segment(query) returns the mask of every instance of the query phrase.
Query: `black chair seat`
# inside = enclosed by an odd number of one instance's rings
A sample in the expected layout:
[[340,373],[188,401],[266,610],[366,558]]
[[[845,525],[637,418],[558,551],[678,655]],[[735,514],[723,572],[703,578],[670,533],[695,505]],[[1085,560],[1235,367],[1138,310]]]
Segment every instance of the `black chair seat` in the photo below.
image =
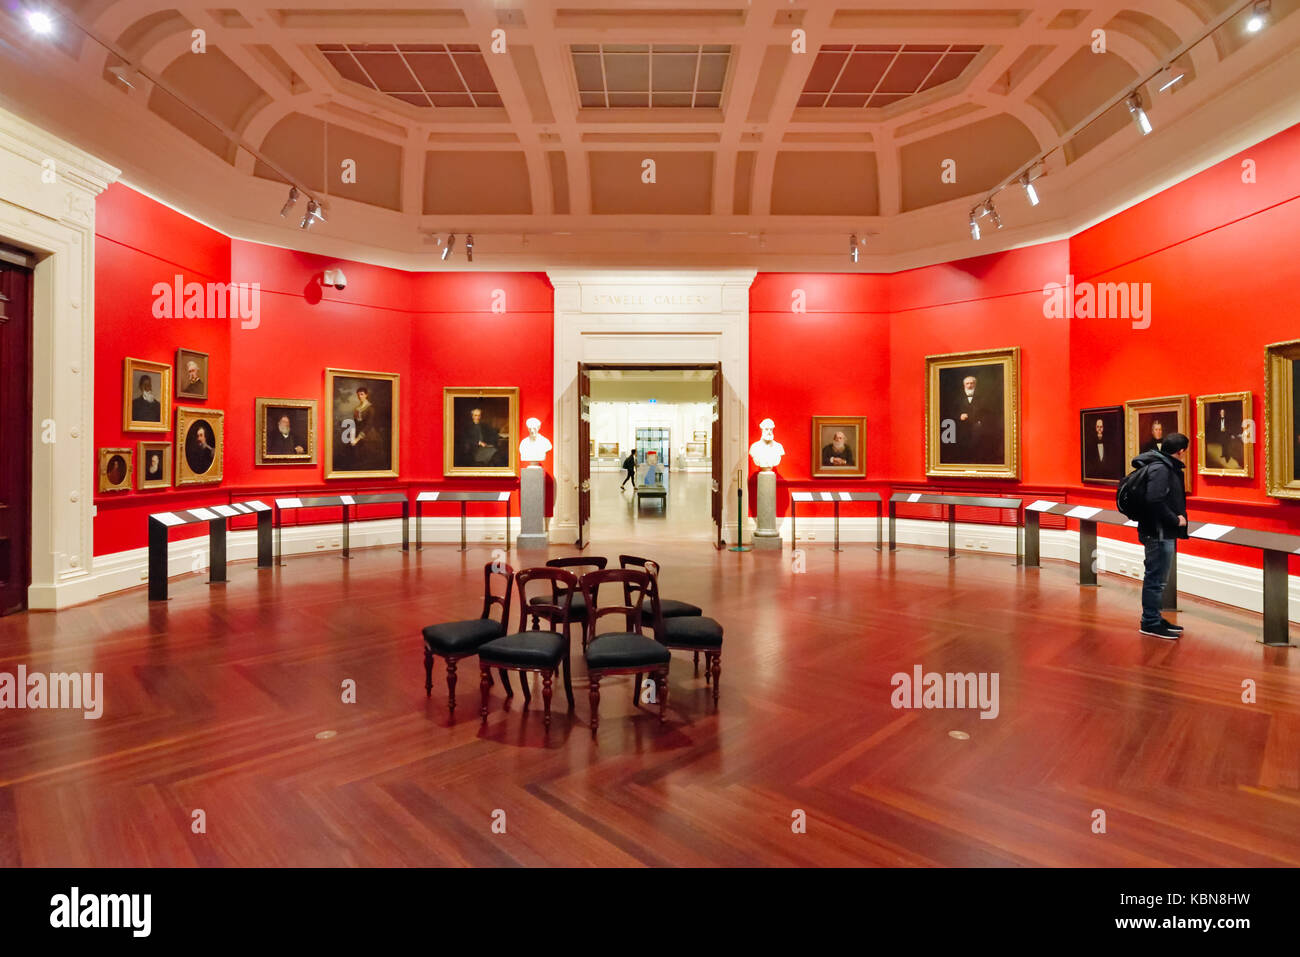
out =
[[[587,608],[584,596],[580,593],[575,593],[572,598],[569,610],[569,621],[579,621],[585,618],[587,614]],[[558,604],[563,608],[563,598],[557,603],[551,597],[539,596],[529,600],[529,606],[537,605]]]
[[[669,599],[660,599],[661,616],[666,619],[695,616],[701,616],[703,611],[700,607],[687,602]],[[647,601],[643,606],[642,620],[644,625],[653,627],[654,621],[651,607]]]
[[504,630],[501,624],[491,619],[477,619],[436,624],[425,627],[422,632],[426,646],[431,651],[445,655],[470,654],[485,642],[502,636]]
[[609,633],[598,636],[589,643],[586,652],[586,660],[589,669],[619,668],[634,668],[645,667],[648,671],[651,667],[667,664],[671,656],[668,648],[653,639],[632,633]]
[[538,668],[555,667],[564,657],[568,644],[563,634],[547,631],[530,631],[506,635],[487,642],[478,648],[480,661],[509,667]]
[[720,624],[713,619],[706,617],[679,617],[665,620],[662,640],[673,645],[711,649],[720,647],[723,640],[723,630]]

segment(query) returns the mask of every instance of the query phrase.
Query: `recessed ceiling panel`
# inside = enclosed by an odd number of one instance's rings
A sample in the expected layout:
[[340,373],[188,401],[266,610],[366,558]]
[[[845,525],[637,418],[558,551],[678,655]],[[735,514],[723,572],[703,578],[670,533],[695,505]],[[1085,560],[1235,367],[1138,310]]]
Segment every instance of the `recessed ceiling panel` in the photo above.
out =
[[777,154],[773,174],[771,200],[771,214],[778,215],[841,216],[846,215],[875,216],[879,211],[876,156],[872,152],[852,150],[848,151],[782,151]]
[[428,108],[441,107],[483,108],[502,106],[502,101],[480,48],[475,44],[409,43],[390,44],[369,43],[325,43],[317,48],[343,79],[362,85],[411,105]]
[[[593,151],[588,153],[592,212],[598,214],[647,214],[708,215],[711,211],[714,153],[693,151],[648,153],[644,151]],[[643,180],[646,158],[654,161],[655,182],[648,183]]]
[[720,106],[731,52],[730,45],[662,44],[573,44],[571,53],[580,104],[584,109],[673,107],[678,108],[716,108]]
[[433,151],[426,154],[423,211],[426,215],[434,214],[499,215],[532,213],[531,191],[525,153],[517,151]]
[[854,108],[886,106],[958,77],[984,48],[979,45],[959,44],[831,44],[822,46],[814,59],[797,104],[801,107],[847,107]]

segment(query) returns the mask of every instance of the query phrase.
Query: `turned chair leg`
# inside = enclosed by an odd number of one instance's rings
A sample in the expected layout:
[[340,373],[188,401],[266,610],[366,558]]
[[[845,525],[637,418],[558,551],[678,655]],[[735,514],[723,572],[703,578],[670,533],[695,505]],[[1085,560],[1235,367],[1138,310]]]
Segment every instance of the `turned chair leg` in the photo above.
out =
[[640,690],[642,685],[643,677],[642,673],[637,673],[635,677],[635,683],[633,689],[633,705],[635,709],[639,707]]
[[656,676],[656,681],[659,698],[659,721],[661,725],[665,723],[666,719],[666,709],[668,694],[668,672],[666,668],[660,670]]
[[527,674],[521,670],[518,673],[524,701],[525,710],[531,701],[531,694],[530,685]]
[[552,683],[554,675],[554,671],[548,671],[543,673],[542,679],[543,683],[544,719],[544,728],[549,729],[551,717]]
[[[693,656],[694,666],[694,675],[698,677],[699,669],[699,652],[695,651]],[[707,655],[706,657],[706,682],[707,680]]]
[[424,655],[424,666],[426,674],[426,697],[431,697],[433,661],[434,656],[427,648]]
[[[498,673],[502,682],[505,694],[507,698],[513,698],[513,689],[506,669],[500,668]],[[489,680],[491,680],[491,676],[489,672]]]
[[713,698],[716,707],[719,695],[720,669],[720,663],[721,653],[718,651],[712,655]]
[[481,693],[481,703],[480,714],[482,723],[486,723],[488,714],[488,708],[491,683],[490,669],[486,667],[481,667],[481,679],[480,683]]
[[598,725],[598,710],[600,697],[599,690],[599,676],[590,676],[590,682],[589,696],[591,715],[590,724],[593,740],[596,738]]
[[[710,684],[711,678],[711,669],[712,653],[706,651],[705,656],[705,675],[706,687]],[[696,653],[698,657],[698,652],[696,652]]]
[[563,662],[563,675],[565,691],[568,702],[569,709],[573,710],[575,705],[571,679],[571,662],[570,655],[566,652]]
[[450,713],[454,713],[455,707],[455,691],[457,680],[457,666],[456,659],[448,657],[446,660],[447,668],[447,682],[449,698],[448,703]]

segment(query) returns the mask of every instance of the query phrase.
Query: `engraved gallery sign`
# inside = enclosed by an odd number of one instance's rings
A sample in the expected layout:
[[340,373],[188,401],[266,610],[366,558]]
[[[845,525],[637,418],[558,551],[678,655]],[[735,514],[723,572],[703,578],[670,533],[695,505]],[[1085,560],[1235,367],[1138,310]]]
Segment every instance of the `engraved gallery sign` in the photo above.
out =
[[594,285],[582,284],[582,312],[647,313],[717,313],[722,311],[722,291],[719,285],[668,287],[657,285]]

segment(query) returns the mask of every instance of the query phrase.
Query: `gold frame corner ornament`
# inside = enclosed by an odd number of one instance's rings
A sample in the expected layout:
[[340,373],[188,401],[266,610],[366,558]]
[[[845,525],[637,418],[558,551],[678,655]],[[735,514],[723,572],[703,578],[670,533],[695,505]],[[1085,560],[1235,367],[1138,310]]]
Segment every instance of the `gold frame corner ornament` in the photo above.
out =
[[[950,478],[979,478],[1020,480],[1020,346],[999,348],[925,356],[925,469],[927,477]],[[942,420],[937,404],[939,400],[939,372],[952,366],[1001,364],[1006,371],[1003,380],[1003,415],[1010,420],[1004,429],[1002,462],[997,464],[969,463],[941,464],[939,454],[940,436],[934,427]]]

